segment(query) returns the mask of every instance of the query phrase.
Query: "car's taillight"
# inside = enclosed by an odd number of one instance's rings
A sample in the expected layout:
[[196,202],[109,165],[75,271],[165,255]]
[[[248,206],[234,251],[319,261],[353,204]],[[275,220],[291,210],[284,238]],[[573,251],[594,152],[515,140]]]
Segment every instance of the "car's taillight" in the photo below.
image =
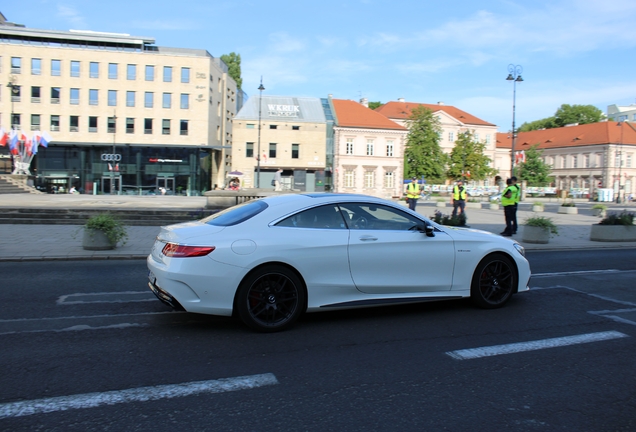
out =
[[182,258],[189,257],[196,257],[205,256],[215,250],[215,247],[191,246],[184,245],[180,245],[175,243],[167,243],[162,250],[162,252],[165,256],[170,257]]

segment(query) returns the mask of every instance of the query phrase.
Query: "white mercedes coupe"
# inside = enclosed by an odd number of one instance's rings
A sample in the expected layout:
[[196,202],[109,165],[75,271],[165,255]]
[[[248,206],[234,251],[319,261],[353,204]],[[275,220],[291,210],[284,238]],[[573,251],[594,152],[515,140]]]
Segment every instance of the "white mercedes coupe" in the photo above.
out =
[[322,193],[277,195],[251,201],[226,209],[201,220],[162,227],[147,260],[149,271],[149,287],[161,301],[176,309],[196,313],[238,317],[252,329],[264,332],[279,331],[290,328],[302,313],[470,297],[481,308],[502,307],[514,293],[528,290],[531,271],[522,246],[510,239],[479,230],[439,225],[397,203],[364,195]]

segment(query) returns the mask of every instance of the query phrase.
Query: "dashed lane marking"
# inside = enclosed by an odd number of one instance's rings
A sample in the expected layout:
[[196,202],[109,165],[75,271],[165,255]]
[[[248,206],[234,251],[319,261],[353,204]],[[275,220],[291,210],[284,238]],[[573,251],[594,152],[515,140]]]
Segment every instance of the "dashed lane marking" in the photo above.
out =
[[132,402],[140,402],[188,396],[205,393],[219,393],[249,389],[278,384],[276,377],[270,373],[263,374],[178,384],[144,387],[115,391],[92,393],[0,404],[0,418],[17,417],[75,409],[81,409]]
[[602,332],[547,339],[517,343],[476,348],[460,350],[448,352],[446,354],[456,359],[463,360],[524,352],[565,346],[609,340],[620,338],[629,337],[628,335],[615,331],[609,331],[607,332]]

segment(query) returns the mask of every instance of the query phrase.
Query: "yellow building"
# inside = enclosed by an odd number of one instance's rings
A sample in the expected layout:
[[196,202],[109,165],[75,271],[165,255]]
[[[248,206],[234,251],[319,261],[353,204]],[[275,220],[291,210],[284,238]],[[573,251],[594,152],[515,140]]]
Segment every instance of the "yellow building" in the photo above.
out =
[[[199,194],[224,180],[230,168],[229,151],[232,142],[231,121],[237,110],[240,93],[225,64],[204,50],[156,46],[153,38],[83,31],[56,31],[33,29],[7,22],[0,13],[0,121],[1,127],[23,131],[29,136],[36,131],[48,132],[52,140],[46,149],[41,146],[31,165],[31,173],[36,175],[36,184],[50,191],[52,187],[68,188],[73,186],[85,192],[147,194],[165,188],[168,194]],[[0,171],[11,171],[7,147],[2,147]]]

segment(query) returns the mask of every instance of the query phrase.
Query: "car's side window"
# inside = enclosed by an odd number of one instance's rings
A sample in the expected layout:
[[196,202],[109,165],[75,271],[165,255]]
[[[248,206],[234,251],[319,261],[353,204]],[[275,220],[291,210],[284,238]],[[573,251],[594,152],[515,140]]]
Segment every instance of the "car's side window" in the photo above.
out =
[[346,226],[342,216],[338,208],[333,205],[327,205],[313,208],[300,212],[288,217],[276,224],[276,226],[285,227],[309,228],[326,229],[346,229]]
[[375,230],[392,230],[407,231],[423,225],[422,221],[405,212],[399,210],[389,206],[370,204],[350,203],[340,204],[341,210],[350,229]]

